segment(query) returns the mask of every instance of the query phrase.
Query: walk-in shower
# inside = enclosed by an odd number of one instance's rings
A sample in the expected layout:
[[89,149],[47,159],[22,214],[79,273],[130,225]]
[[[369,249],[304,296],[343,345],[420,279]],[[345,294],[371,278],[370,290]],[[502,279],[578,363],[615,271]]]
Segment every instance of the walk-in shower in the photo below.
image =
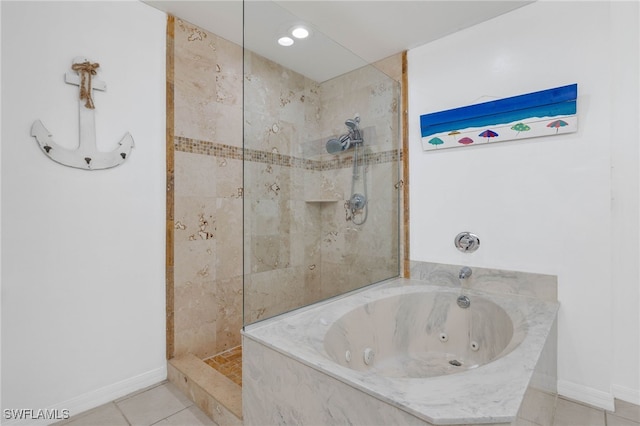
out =
[[359,126],[360,120],[360,116],[356,115],[354,119],[346,119],[345,124],[349,129],[348,133],[342,135],[337,138],[329,139],[326,144],[327,152],[331,154],[338,154],[353,149],[353,167],[351,183],[351,194],[349,198],[345,203],[345,208],[347,211],[346,219],[357,225],[361,225],[365,223],[368,218],[366,168],[366,162],[364,150],[364,142],[363,133]]
[[309,22],[304,25],[311,29],[309,37],[297,40],[291,47],[274,46],[278,36],[290,35],[287,30],[302,24],[301,19],[288,11],[288,2],[244,1],[243,152],[244,270],[243,278],[244,324],[249,324],[398,275],[399,271],[399,176],[400,172],[399,83],[380,69],[392,70],[401,76],[400,55],[379,66],[368,63],[325,36]]
[[[246,325],[398,275],[399,159],[399,82],[330,40],[313,27],[310,36],[289,48],[277,45],[277,37],[301,21],[275,1],[243,1],[238,12],[244,19],[244,47],[179,18],[168,19],[167,58],[168,126],[173,156],[167,157],[168,205],[167,346],[169,379],[194,399],[218,424],[239,424],[241,419],[240,330]],[[345,206],[356,193],[353,209],[369,209],[365,227],[345,218]],[[326,142],[334,135],[343,135],[340,155],[327,153]],[[386,61],[383,68],[401,74],[400,55]],[[211,7],[234,4],[239,2],[211,2]],[[366,172],[368,191],[360,185]],[[362,124],[353,114],[361,113]]]

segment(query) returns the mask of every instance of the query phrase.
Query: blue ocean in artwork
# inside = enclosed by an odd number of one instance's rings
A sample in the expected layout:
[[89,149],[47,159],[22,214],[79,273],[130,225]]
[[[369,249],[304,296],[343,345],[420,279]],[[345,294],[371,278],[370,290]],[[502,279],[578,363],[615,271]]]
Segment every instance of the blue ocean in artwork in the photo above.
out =
[[545,117],[568,116],[576,114],[577,84],[565,86],[469,106],[424,115],[420,117],[422,138],[436,134],[469,128],[486,127],[539,117]]

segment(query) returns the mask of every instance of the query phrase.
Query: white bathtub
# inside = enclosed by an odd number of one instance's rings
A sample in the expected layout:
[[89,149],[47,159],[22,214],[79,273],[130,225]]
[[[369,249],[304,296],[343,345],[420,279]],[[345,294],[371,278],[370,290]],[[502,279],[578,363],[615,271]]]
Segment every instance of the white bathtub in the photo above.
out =
[[[558,303],[514,295],[499,295],[470,290],[464,290],[472,303],[467,310],[455,304],[461,290],[426,284],[420,281],[395,279],[342,298],[310,307],[247,327],[244,332],[245,358],[243,365],[243,386],[246,424],[334,424],[338,423],[367,424],[403,423],[428,424],[470,424],[509,423],[515,420],[546,341],[555,323]],[[358,393],[371,400],[360,399],[354,392]],[[388,414],[383,404],[393,408]]]
[[526,334],[526,327],[521,316],[512,319],[502,307],[476,294],[470,298],[472,304],[467,308],[458,307],[456,301],[461,292],[452,290],[427,291],[422,285],[411,291],[370,302],[356,308],[336,320],[327,331],[324,338],[324,348],[329,357],[340,365],[359,371],[365,371],[382,376],[402,378],[424,378],[457,373],[483,365],[510,352],[521,343]]

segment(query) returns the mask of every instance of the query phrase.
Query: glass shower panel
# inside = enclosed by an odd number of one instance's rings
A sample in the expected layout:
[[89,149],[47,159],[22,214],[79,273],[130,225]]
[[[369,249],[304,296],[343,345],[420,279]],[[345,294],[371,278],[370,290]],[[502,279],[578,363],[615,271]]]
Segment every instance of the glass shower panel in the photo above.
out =
[[[400,171],[399,84],[372,65],[368,64],[315,29],[312,22],[304,22],[277,4],[269,1],[245,1],[244,6],[244,280],[244,324],[248,324],[399,275],[399,175]],[[296,39],[288,32],[302,23],[311,31],[307,39]],[[295,43],[287,48],[276,44],[281,36],[290,36]]]

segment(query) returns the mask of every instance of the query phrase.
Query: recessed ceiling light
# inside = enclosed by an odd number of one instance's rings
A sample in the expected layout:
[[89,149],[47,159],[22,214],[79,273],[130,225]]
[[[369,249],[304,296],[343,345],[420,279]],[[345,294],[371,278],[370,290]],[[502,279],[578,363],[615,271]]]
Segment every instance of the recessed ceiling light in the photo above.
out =
[[297,26],[299,27],[294,27],[291,31],[291,33],[294,37],[299,39],[303,39],[309,36],[309,30],[302,26]]
[[285,36],[284,37],[280,37],[278,40],[278,44],[279,44],[286,47],[290,46],[294,44],[294,40],[289,37]]

